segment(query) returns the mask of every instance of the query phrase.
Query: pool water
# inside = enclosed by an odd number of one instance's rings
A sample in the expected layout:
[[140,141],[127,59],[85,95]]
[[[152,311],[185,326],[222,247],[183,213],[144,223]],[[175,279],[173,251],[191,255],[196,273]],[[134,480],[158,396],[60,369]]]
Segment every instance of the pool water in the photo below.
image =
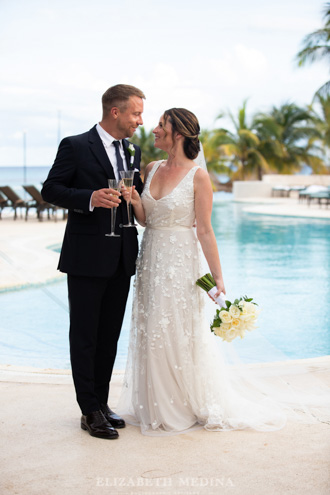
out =
[[[234,347],[244,362],[263,362],[314,357],[330,354],[330,221],[325,220],[259,215],[245,213],[243,204],[233,202],[230,195],[219,193],[215,195],[212,221],[220,252],[228,300],[244,295],[252,296],[262,309],[258,321],[258,330],[248,333],[244,340],[236,339],[232,344],[224,343],[220,345]],[[49,368],[70,368],[69,355],[68,330],[69,324],[66,281],[64,277],[63,280],[46,286],[34,287],[14,292],[0,293],[0,363]],[[125,365],[129,334],[129,327],[132,298],[131,290],[119,345],[115,369],[123,369]]]

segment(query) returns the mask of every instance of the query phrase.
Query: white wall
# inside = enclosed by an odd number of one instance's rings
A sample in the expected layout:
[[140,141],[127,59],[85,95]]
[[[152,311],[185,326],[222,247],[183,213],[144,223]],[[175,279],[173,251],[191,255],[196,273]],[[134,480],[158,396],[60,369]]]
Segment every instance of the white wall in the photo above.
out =
[[233,191],[234,199],[250,198],[263,197],[271,197],[272,185],[268,183],[261,181],[233,181]]
[[263,181],[233,181],[233,191],[234,199],[255,198],[263,198],[272,196],[272,188],[275,186],[296,186],[301,185],[305,186],[312,185],[319,185],[330,186],[330,175],[291,175],[269,174],[263,176]]
[[289,175],[271,174],[267,174],[263,176],[262,181],[269,184],[278,186],[283,185],[287,186],[302,185],[308,186],[309,185],[323,185],[327,186],[330,185],[330,175]]

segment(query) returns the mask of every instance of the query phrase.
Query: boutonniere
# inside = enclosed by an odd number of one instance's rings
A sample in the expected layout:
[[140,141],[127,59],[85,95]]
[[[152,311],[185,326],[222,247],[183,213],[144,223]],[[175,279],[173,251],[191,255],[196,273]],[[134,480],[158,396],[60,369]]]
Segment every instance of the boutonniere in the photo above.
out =
[[131,143],[130,143],[127,149],[128,149],[128,151],[130,155],[130,166],[131,168],[134,163],[135,149],[133,144]]

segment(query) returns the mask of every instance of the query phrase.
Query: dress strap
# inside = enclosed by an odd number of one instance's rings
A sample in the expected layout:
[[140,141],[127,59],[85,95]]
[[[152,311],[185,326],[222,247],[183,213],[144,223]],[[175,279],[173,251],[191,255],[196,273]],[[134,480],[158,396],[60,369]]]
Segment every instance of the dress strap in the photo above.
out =
[[191,169],[190,170],[187,174],[186,177],[190,179],[192,184],[194,183],[194,178],[197,171],[197,170],[201,168],[201,167],[197,165],[198,166],[196,166]]
[[150,183],[153,176],[159,167],[160,165],[164,160],[158,160],[153,166],[151,171],[148,176],[147,181],[145,185],[145,187],[147,187],[149,188]]
[[191,174],[193,179],[194,178],[195,174],[197,171],[197,170],[201,168],[198,164],[197,166],[194,166],[189,172],[190,174],[193,170],[193,173]]

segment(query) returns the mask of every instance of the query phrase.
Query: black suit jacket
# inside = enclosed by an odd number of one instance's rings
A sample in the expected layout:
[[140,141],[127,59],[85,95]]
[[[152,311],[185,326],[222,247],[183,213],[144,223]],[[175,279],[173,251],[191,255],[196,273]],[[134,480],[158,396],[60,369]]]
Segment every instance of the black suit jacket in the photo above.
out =
[[[58,270],[72,275],[110,277],[115,273],[121,256],[124,264],[127,275],[133,275],[135,271],[135,263],[138,250],[137,232],[136,228],[124,228],[120,226],[128,221],[126,204],[124,199],[117,209],[116,232],[121,237],[106,237],[105,234],[110,232],[111,222],[111,210],[99,207],[90,212],[89,207],[91,195],[94,190],[108,187],[108,179],[115,178],[113,169],[95,125],[91,130],[83,134],[64,138],[60,144],[55,161],[43,186],[42,195],[45,201],[68,209],[68,219],[59,261]],[[127,150],[129,144],[128,140],[122,140],[128,167],[140,170],[141,151],[139,147],[135,145],[134,165],[130,165],[130,156]],[[134,183],[137,189],[141,194],[143,185],[138,171],[134,175]]]

